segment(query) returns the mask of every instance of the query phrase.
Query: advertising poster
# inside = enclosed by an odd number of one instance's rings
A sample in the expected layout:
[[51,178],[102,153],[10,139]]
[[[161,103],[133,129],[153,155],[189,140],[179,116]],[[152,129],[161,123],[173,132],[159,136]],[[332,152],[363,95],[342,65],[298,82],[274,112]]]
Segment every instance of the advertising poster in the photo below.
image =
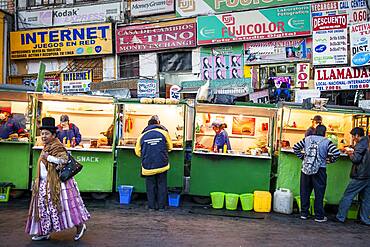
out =
[[243,49],[242,45],[237,45],[235,46],[223,46],[208,48],[201,48],[201,80],[211,80],[234,79],[243,78]]
[[354,25],[349,28],[350,30],[351,52],[351,66],[355,67],[358,66],[365,66],[370,64],[370,22],[366,22],[366,23]]
[[307,61],[311,59],[312,53],[312,38],[304,38],[300,39],[278,40],[255,42],[249,42],[244,44],[244,65],[260,64],[264,64],[281,62],[294,61]]
[[152,1],[144,0],[132,0],[130,4],[131,16],[136,17],[140,16],[153,15],[174,12],[174,10],[175,0],[150,0]]
[[62,92],[65,93],[69,93],[86,92],[90,91],[90,86],[92,82],[92,72],[90,71],[80,71],[78,72],[66,72],[61,74],[62,86]]
[[242,12],[231,13],[212,16],[199,16],[197,19],[198,44],[201,45],[234,42],[250,41],[257,40],[268,39],[285,38],[301,36],[306,36],[311,34],[311,18],[310,5],[299,5],[293,7],[275,8]]
[[287,5],[292,5],[299,2],[303,0],[242,0],[176,0],[176,13],[177,17],[186,17],[198,15],[207,15],[217,13],[236,11],[247,10],[251,10],[260,8],[264,8],[280,6]]
[[[58,77],[53,77],[47,76],[44,78],[43,91],[43,92],[52,93],[60,93],[60,78]],[[26,86],[29,86],[36,87],[37,81],[37,79],[35,78],[25,78],[23,79],[22,80],[22,84]]]
[[323,16],[313,17],[312,24],[313,22],[313,65],[319,65],[342,64],[347,64],[347,44],[348,40],[347,35],[347,15],[335,15],[333,16]]
[[347,0],[343,1],[325,1],[314,3],[312,3],[311,7],[312,15],[313,17],[322,16],[339,15],[344,14],[348,15],[348,23],[349,25],[361,23],[367,21],[368,11],[366,3],[366,0]]
[[20,11],[18,12],[19,24],[19,29],[25,29],[46,27],[57,26],[63,26],[81,24],[91,23],[104,22],[109,18],[115,20],[121,20],[122,2],[112,2],[114,3],[93,5],[80,6],[65,8],[56,8],[44,10],[32,10]]
[[116,49],[117,53],[122,53],[144,51],[152,51],[179,48],[183,48],[196,47],[196,25],[193,19],[182,21],[166,22],[153,24],[139,25],[134,25],[119,27],[116,31]]
[[355,68],[347,67],[340,67],[338,68],[325,68],[315,69],[315,88],[321,91],[344,90],[370,89],[370,68],[368,67]]
[[144,79],[140,79],[139,81],[138,79],[137,90],[137,97],[140,98],[152,98],[157,97],[157,87],[158,83],[156,80]]
[[104,23],[102,24],[97,24],[65,27],[61,28],[45,29],[36,29],[24,31],[10,32],[10,49],[11,59],[34,59],[56,57],[80,56],[106,54],[112,54],[112,23]]
[[233,135],[237,135],[254,136],[255,134],[255,124],[256,120],[255,118],[240,116],[242,117],[237,116],[239,117],[233,117],[232,132]]

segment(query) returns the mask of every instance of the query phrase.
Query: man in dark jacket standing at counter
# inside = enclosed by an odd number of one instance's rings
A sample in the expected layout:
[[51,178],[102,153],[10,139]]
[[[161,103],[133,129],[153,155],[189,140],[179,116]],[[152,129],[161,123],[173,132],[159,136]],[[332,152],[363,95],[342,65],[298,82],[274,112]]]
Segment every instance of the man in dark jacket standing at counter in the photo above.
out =
[[350,176],[351,179],[348,185],[340,202],[338,210],[336,217],[338,221],[343,222],[345,221],[348,211],[355,196],[359,194],[361,200],[362,200],[361,206],[360,217],[362,222],[370,227],[370,158],[370,153],[369,138],[364,135],[364,129],[357,127],[350,132],[353,140],[356,144],[353,150],[349,149],[347,152],[353,164]]
[[170,168],[168,156],[168,152],[172,150],[173,146],[171,139],[168,132],[160,123],[158,116],[154,115],[148,122],[148,126],[144,130],[137,140],[135,150],[137,156],[141,157],[141,163],[142,167],[141,172],[146,179],[146,186],[149,210],[159,209],[160,210],[164,210],[166,205],[167,197],[167,172]]

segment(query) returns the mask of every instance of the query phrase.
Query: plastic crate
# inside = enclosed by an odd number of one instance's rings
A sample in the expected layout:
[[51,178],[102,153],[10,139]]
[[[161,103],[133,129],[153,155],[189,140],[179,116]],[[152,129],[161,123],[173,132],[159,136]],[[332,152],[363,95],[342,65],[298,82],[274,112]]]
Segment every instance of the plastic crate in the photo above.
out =
[[9,197],[11,186],[7,186],[5,187],[0,187],[0,202],[8,202],[9,198]]
[[179,207],[180,203],[180,194],[174,193],[169,193],[168,196],[168,203],[170,207]]
[[120,197],[120,204],[130,204],[131,198],[131,197],[133,190],[134,186],[124,185],[120,185],[118,188],[119,193]]

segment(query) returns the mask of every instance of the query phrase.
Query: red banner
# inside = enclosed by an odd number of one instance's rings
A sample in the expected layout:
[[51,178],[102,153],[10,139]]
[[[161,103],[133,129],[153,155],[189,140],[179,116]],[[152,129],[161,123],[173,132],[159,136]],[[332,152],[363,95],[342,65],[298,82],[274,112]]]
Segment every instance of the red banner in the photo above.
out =
[[184,23],[182,24],[163,26],[158,26],[158,24],[140,25],[122,27],[117,29],[116,34],[116,52],[121,53],[162,50],[175,48],[196,47],[196,23]]
[[347,15],[345,14],[343,15],[323,16],[317,17],[313,17],[313,31],[329,30],[338,29],[343,29],[347,28]]

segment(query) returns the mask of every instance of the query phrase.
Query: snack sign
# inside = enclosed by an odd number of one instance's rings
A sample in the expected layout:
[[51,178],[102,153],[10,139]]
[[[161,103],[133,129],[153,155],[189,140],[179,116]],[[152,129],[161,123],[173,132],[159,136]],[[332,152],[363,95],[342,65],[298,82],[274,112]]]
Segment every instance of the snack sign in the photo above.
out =
[[203,45],[219,43],[238,42],[266,39],[286,38],[300,36],[306,36],[311,34],[311,18],[310,5],[300,5],[291,7],[277,8],[231,13],[212,16],[199,16],[197,20],[198,44]]
[[356,66],[365,66],[370,64],[370,21],[365,23],[351,26],[350,29],[351,51],[351,66],[355,67]]
[[370,89],[370,68],[368,67],[357,68],[345,67],[340,67],[338,68],[321,68],[315,69],[315,88],[321,91],[344,90]]
[[11,59],[32,59],[56,57],[78,56],[107,54],[112,54],[112,23],[103,23],[105,24],[100,24],[77,26],[49,29],[37,29],[24,31],[12,32],[10,34],[10,40]]

